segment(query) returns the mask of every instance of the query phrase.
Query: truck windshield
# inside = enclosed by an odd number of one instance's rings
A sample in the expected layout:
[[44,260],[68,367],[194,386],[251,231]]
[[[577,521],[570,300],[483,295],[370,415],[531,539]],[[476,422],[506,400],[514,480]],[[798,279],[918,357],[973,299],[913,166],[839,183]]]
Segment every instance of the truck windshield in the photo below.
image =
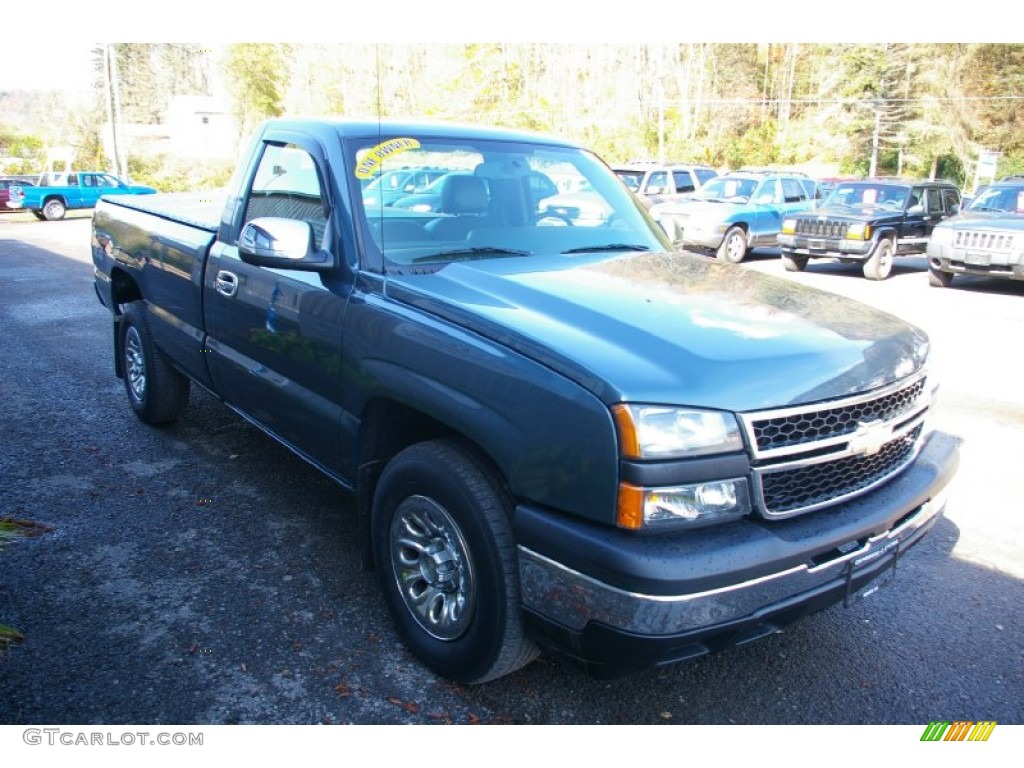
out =
[[888,184],[881,185],[868,183],[848,183],[838,185],[827,199],[825,206],[879,207],[897,210],[902,210],[909,194],[911,187]]
[[639,204],[603,162],[584,150],[554,145],[465,139],[451,140],[405,136],[365,141],[354,150],[354,184],[358,184],[358,214],[370,242],[379,250],[385,270],[427,265],[436,269],[454,261],[579,253],[619,247],[624,243],[636,244],[638,250],[670,250],[670,246]]

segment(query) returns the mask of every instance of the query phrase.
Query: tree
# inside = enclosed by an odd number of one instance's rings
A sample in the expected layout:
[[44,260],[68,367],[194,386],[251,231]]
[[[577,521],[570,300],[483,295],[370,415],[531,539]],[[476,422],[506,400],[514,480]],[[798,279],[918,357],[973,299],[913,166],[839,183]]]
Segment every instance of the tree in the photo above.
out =
[[291,46],[287,44],[263,44],[241,43],[228,46],[224,62],[224,68],[234,103],[234,111],[242,136],[251,133],[258,123],[268,118],[284,115],[284,100],[290,77]]

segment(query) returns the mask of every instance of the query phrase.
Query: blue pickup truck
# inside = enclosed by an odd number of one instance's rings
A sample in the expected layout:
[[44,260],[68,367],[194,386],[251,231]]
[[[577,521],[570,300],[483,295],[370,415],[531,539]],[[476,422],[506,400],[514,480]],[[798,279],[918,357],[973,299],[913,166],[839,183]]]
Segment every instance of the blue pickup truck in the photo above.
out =
[[38,185],[11,186],[8,206],[13,209],[28,209],[40,220],[53,221],[63,219],[67,210],[94,208],[103,195],[130,195],[153,194],[158,190],[148,186],[130,184],[110,174],[98,172],[43,173]]
[[[135,414],[146,424],[170,423],[184,416],[192,384],[198,385],[352,492],[361,540],[401,638],[424,664],[454,680],[477,684],[515,671],[545,647],[568,655],[597,675],[610,676],[695,657],[769,634],[803,615],[873,591],[939,518],[960,457],[957,438],[927,429],[934,390],[925,334],[890,314],[738,266],[672,252],[667,237],[607,165],[580,145],[531,133],[427,123],[273,120],[261,127],[221,204],[177,195],[104,198],[92,218],[92,255],[97,296],[110,311],[114,368]],[[368,203],[367,187],[383,174],[405,168],[440,168],[453,175],[432,211]],[[545,208],[533,191],[539,173],[589,188],[615,216],[573,221]],[[901,582],[910,601],[914,579]]]

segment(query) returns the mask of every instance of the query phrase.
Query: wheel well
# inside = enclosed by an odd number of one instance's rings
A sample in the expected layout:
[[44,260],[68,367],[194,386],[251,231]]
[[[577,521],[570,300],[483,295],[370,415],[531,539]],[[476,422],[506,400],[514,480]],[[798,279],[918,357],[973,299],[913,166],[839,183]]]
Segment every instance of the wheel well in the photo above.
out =
[[112,300],[115,306],[115,314],[121,314],[121,305],[142,299],[141,291],[134,279],[121,269],[114,269],[111,273],[111,290]]
[[372,550],[369,524],[374,493],[381,474],[389,460],[406,448],[420,442],[442,438],[456,439],[482,460],[490,464],[501,475],[500,469],[483,448],[451,427],[411,407],[389,398],[377,398],[367,404],[361,424],[359,439],[359,456],[356,494],[360,524],[365,535],[363,560],[366,567],[372,567]]
[[46,197],[43,202],[44,207],[48,203],[55,200],[59,202],[66,207],[67,205],[65,200],[61,195],[51,194]]

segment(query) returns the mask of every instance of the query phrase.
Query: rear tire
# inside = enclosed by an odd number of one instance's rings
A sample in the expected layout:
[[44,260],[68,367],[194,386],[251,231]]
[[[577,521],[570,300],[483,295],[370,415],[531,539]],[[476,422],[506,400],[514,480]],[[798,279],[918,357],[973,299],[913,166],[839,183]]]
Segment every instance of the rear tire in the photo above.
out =
[[871,255],[863,264],[863,274],[865,278],[878,281],[886,279],[891,274],[894,258],[892,240],[887,238],[880,241]]
[[473,684],[486,682],[513,672],[535,658],[539,651],[523,630],[516,544],[511,525],[512,502],[496,471],[463,444],[450,440],[432,440],[407,447],[386,465],[374,495],[371,523],[372,546],[385,597],[398,631],[406,645],[424,664],[449,679]]
[[57,199],[50,199],[44,205],[42,211],[43,217],[48,221],[54,221],[63,219],[66,212],[66,207],[63,202]]
[[786,271],[791,272],[800,272],[804,271],[808,263],[808,257],[786,252],[782,252],[782,262]]
[[929,284],[934,287],[949,287],[952,283],[954,277],[953,273],[942,271],[930,266],[929,269]]
[[41,221],[46,220],[42,212],[37,210],[31,209],[31,212],[34,217]]
[[144,423],[159,424],[177,421],[183,413],[188,402],[190,391],[190,383],[188,379],[169,365],[154,344],[148,326],[144,302],[138,301],[127,305],[122,321],[120,353],[122,357],[123,379],[131,408]]

